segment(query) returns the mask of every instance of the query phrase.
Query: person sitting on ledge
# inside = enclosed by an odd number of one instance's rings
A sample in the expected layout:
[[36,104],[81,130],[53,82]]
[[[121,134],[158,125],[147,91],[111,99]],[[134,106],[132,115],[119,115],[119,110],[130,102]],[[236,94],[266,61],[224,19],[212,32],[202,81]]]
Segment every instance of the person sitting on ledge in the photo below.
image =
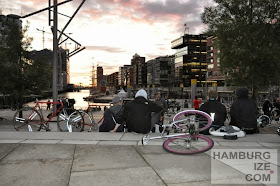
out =
[[259,132],[257,124],[257,116],[259,113],[256,103],[248,97],[248,88],[240,88],[236,90],[237,100],[233,102],[232,107],[231,105],[230,112],[231,120],[230,125],[234,125],[243,130],[248,134],[256,133],[260,133]]
[[120,97],[116,97],[112,99],[113,104],[114,105],[104,111],[104,118],[103,122],[100,126],[99,128],[99,132],[122,132],[124,131],[124,127],[123,110],[124,112],[123,102],[121,98]]
[[129,102],[125,105],[124,113],[124,117],[126,121],[126,125],[128,130],[128,132],[133,132],[146,134],[150,132],[151,130],[151,113],[154,112],[160,112],[162,109],[162,107],[151,101],[147,101],[147,93],[144,89],[140,89],[135,95],[135,99]]

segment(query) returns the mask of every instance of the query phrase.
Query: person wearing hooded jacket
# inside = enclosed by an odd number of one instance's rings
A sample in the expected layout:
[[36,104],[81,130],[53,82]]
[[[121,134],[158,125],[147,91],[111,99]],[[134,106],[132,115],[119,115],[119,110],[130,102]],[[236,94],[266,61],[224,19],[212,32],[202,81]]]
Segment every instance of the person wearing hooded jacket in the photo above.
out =
[[[208,93],[207,97],[208,99],[205,103],[200,106],[199,110],[203,111],[210,115],[213,115],[211,127],[213,127],[216,129],[217,129],[224,125],[226,118],[227,114],[226,107],[219,101],[218,100],[218,95],[217,91],[213,90],[209,90]],[[199,133],[205,134],[209,134],[209,130],[206,130]]]
[[124,117],[126,121],[126,126],[128,130],[128,132],[133,132],[146,134],[150,132],[151,130],[151,113],[154,112],[158,112],[162,110],[162,107],[151,101],[147,101],[147,93],[144,89],[140,89],[135,95],[135,99],[129,102],[125,105],[124,112]]
[[123,102],[121,98],[117,96],[118,97],[113,98],[112,103],[113,101],[113,106],[112,106],[104,111],[104,118],[103,122],[100,126],[99,128],[99,132],[123,132],[124,130],[124,121],[123,114],[124,108],[122,105]]
[[257,115],[259,114],[258,109],[256,103],[252,100],[248,98],[248,89],[246,88],[239,88],[236,93],[237,97],[237,99],[232,105],[230,109],[230,113],[231,119],[230,125],[233,125],[239,127],[239,128],[244,130],[248,134],[252,133],[256,133],[258,132],[257,121]]

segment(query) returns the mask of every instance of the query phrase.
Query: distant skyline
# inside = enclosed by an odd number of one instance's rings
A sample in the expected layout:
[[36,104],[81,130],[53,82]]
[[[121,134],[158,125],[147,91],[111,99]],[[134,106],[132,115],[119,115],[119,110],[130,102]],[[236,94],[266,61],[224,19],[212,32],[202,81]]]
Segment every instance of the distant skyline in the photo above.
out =
[[[109,74],[118,71],[118,67],[129,64],[132,57],[136,53],[143,57],[146,57],[146,61],[164,55],[173,55],[176,51],[171,49],[171,41],[183,35],[184,33],[184,24],[188,25],[190,34],[200,34],[208,28],[201,21],[200,16],[203,11],[205,6],[213,6],[213,0],[87,0],[72,21],[65,31],[65,33],[73,33],[69,35],[87,49],[82,51],[70,58],[70,82],[76,84],[82,83],[84,85],[90,84],[90,78],[92,65],[98,65],[103,67],[104,74]],[[44,39],[44,47],[52,50],[52,36],[49,24],[47,11],[22,19],[24,26],[28,20],[29,24],[28,36],[33,37],[32,50],[43,50],[43,32],[36,29],[45,30]],[[4,15],[10,14],[25,15],[47,7],[48,7],[48,0],[14,0],[12,1],[0,0],[1,10]],[[74,0],[58,7],[58,12],[66,15],[71,16],[83,0]],[[62,30],[69,18],[58,14],[58,29]],[[65,47],[73,51],[74,43],[67,43]],[[62,3],[62,0],[57,1]]]

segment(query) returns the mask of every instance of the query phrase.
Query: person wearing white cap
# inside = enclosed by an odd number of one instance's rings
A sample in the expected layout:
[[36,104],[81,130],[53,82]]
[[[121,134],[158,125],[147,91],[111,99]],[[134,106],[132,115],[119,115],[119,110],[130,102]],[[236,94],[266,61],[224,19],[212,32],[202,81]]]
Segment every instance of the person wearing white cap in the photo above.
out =
[[153,102],[147,100],[147,93],[144,89],[140,89],[135,95],[135,99],[132,101],[128,102],[125,106],[124,113],[124,117],[126,121],[126,127],[127,125],[128,132],[133,132],[146,134],[150,132],[151,130],[151,113],[154,112],[158,112],[162,110],[162,107],[161,107]]
[[118,97],[113,98],[112,100],[113,104],[110,108],[105,110],[104,114],[104,118],[103,122],[100,126],[99,128],[99,132],[123,132],[124,130],[124,120],[123,115],[124,107],[122,106],[123,102],[122,98]]

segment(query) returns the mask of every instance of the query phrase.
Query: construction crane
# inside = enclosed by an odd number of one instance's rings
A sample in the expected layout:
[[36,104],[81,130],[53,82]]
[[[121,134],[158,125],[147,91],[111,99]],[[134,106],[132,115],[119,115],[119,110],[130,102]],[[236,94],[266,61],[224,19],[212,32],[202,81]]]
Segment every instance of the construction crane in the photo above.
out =
[[45,39],[45,35],[44,37],[45,33],[44,28],[43,26],[43,30],[36,28],[38,31],[42,31],[42,34],[43,38],[42,36],[43,49],[46,47],[44,47]]

